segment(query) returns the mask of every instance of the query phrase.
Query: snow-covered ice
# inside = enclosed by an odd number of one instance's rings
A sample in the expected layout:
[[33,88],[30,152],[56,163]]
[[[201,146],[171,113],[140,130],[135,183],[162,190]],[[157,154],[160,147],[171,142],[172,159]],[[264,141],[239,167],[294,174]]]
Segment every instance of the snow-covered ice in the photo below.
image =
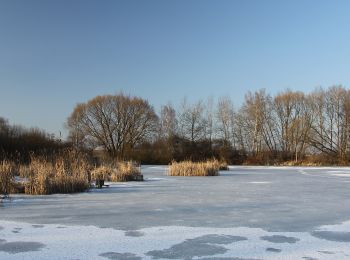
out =
[[218,177],[197,177],[191,178],[166,176],[166,166],[143,166],[142,170],[146,182],[113,183],[107,188],[78,194],[41,196],[14,195],[12,200],[0,204],[0,259],[163,259],[350,259],[350,192],[347,172],[350,172],[349,168],[269,167],[230,167],[230,171]]
[[[312,232],[271,232],[258,228],[239,227],[231,228],[188,227],[184,226],[161,226],[141,229],[131,235],[124,231],[111,228],[100,228],[93,226],[69,226],[57,224],[49,224],[37,226],[22,222],[0,221],[0,225],[4,228],[0,232],[0,259],[105,259],[114,255],[116,259],[127,259],[127,255],[142,259],[205,259],[217,257],[252,259],[301,259],[305,258],[328,259],[350,259],[350,241],[337,241],[332,238],[318,236],[318,231]],[[338,234],[346,234],[342,236],[350,239],[350,221],[339,225],[319,227],[319,232],[328,232]],[[18,243],[15,249],[5,245]],[[26,243],[33,243],[31,247],[25,247]]]

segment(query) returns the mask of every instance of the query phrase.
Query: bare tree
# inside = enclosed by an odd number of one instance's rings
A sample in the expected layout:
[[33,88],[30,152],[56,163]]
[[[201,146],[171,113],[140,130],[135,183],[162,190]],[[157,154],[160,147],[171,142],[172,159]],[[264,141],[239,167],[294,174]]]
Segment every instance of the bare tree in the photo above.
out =
[[211,97],[207,99],[205,112],[206,116],[206,138],[209,142],[211,153],[212,151],[212,143],[214,132],[214,123],[215,125],[214,116],[214,99]]
[[318,89],[312,93],[312,98],[313,110],[316,119],[312,129],[313,133],[312,135],[311,144],[317,149],[332,156],[337,156],[340,158],[344,159],[349,148],[349,130],[350,104],[350,95],[348,90],[341,86],[331,86],[328,90]]
[[245,101],[239,113],[240,115],[240,124],[243,129],[241,131],[245,133],[246,143],[246,148],[247,146],[252,153],[258,154],[266,148],[270,150],[274,150],[276,145],[274,127],[274,119],[272,118],[273,114],[272,108],[271,97],[265,93],[264,89],[259,90],[254,93],[248,92],[245,97]]
[[202,101],[198,101],[197,103],[193,104],[188,104],[184,99],[182,106],[182,110],[179,116],[179,123],[180,127],[183,137],[187,138],[193,143],[204,139],[206,134],[206,128],[207,122],[204,115],[204,106]]
[[98,96],[84,104],[78,104],[69,118],[67,124],[70,130],[71,136],[79,136],[79,139],[94,147],[103,146],[111,157],[115,156],[122,157],[127,146],[133,147],[138,143],[149,137],[155,130],[158,118],[153,109],[146,100],[136,97],[131,97],[120,94],[118,95],[112,95]]
[[275,109],[277,117],[277,130],[281,151],[287,156],[295,155],[295,160],[298,160],[298,155],[304,152],[308,143],[309,143],[310,131],[312,127],[314,118],[314,113],[312,113],[312,109],[314,106],[310,103],[312,99],[301,92],[293,92],[289,90],[277,95],[274,100]]
[[175,135],[177,130],[178,124],[176,116],[176,112],[172,105],[170,103],[161,107],[160,124],[160,133],[162,137],[168,138]]
[[224,97],[219,99],[217,106],[217,114],[216,112],[217,120],[217,127],[218,137],[219,137],[224,140],[225,145],[230,145],[234,146],[233,131],[234,127],[233,126],[234,121],[233,119],[234,115],[234,111],[233,104],[230,98],[226,97]]

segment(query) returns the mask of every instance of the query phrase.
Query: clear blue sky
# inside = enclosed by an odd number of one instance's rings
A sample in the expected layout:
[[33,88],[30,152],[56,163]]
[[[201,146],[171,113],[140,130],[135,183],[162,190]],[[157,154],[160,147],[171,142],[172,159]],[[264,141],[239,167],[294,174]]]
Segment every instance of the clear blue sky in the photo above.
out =
[[0,0],[0,116],[7,118],[13,123],[39,127],[56,134],[64,129],[63,124],[78,102],[84,102],[97,95],[123,92],[148,99],[157,108],[169,101],[177,105],[185,95],[190,100],[205,99],[211,95],[217,97],[229,95],[238,107],[243,100],[245,92],[264,88],[272,94],[288,88],[310,92],[314,87],[336,84],[350,85],[350,1],[293,0],[287,1],[249,0],[233,1],[204,0],[142,1],[127,0],[123,1],[35,0]]

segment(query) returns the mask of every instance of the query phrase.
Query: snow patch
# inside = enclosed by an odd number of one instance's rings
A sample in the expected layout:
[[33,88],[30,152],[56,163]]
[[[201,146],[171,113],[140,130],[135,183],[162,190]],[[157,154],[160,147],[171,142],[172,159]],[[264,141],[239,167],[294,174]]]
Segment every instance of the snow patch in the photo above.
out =
[[[197,250],[189,245],[196,243],[204,248],[199,252],[204,260],[203,252],[206,244],[215,245],[212,251],[208,250],[210,257],[264,258],[271,259],[300,259],[304,258],[331,259],[349,259],[350,247],[348,242],[341,242],[324,237],[319,232],[329,232],[345,234],[350,233],[350,221],[337,225],[322,226],[317,229],[315,234],[306,232],[271,232],[258,228],[239,227],[229,228],[190,227],[180,226],[167,226],[146,228],[136,231],[127,232],[110,228],[100,228],[93,226],[64,226],[57,224],[45,224],[40,228],[36,228],[31,224],[19,222],[0,221],[0,226],[4,227],[0,234],[0,238],[7,243],[15,244],[19,241],[27,245],[38,245],[42,244],[46,245],[38,251],[14,252],[0,251],[0,259],[103,259],[107,256],[123,256],[138,259],[152,259],[152,255],[161,256],[173,252],[180,254],[176,249],[186,250],[181,253],[193,257]],[[21,233],[15,233],[11,231],[17,228],[21,228]],[[278,250],[267,250],[271,248],[276,248],[276,240],[278,244]],[[139,236],[129,236],[134,233],[143,234]],[[333,254],[327,254],[323,252],[330,252]],[[230,238],[241,238],[234,240]]]

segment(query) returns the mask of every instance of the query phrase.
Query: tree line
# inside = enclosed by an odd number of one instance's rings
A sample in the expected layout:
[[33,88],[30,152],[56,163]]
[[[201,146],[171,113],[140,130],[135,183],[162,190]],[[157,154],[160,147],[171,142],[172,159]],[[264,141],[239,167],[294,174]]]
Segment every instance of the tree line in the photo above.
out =
[[289,161],[299,162],[312,159],[321,162],[333,164],[345,163],[349,162],[350,128],[350,91],[342,86],[333,86],[326,89],[318,88],[308,94],[298,91],[286,90],[272,96],[263,89],[255,92],[247,92],[242,106],[235,107],[230,97],[223,97],[216,100],[211,98],[191,103],[184,99],[181,105],[176,108],[169,103],[161,107],[160,113],[156,113],[153,107],[147,100],[122,94],[99,96],[85,103],[78,104],[68,119],[67,124],[69,131],[69,142],[78,149],[99,149],[104,151],[108,157],[114,158],[133,159],[146,163],[168,163],[173,160],[181,160],[188,159],[199,161],[214,157],[235,164],[274,164]]
[[19,163],[28,163],[32,154],[45,156],[57,154],[61,150],[70,146],[70,144],[62,141],[58,139],[53,135],[49,134],[42,130],[37,128],[27,128],[20,125],[12,125],[4,118],[0,117],[0,161],[4,160],[8,160],[13,161]]

